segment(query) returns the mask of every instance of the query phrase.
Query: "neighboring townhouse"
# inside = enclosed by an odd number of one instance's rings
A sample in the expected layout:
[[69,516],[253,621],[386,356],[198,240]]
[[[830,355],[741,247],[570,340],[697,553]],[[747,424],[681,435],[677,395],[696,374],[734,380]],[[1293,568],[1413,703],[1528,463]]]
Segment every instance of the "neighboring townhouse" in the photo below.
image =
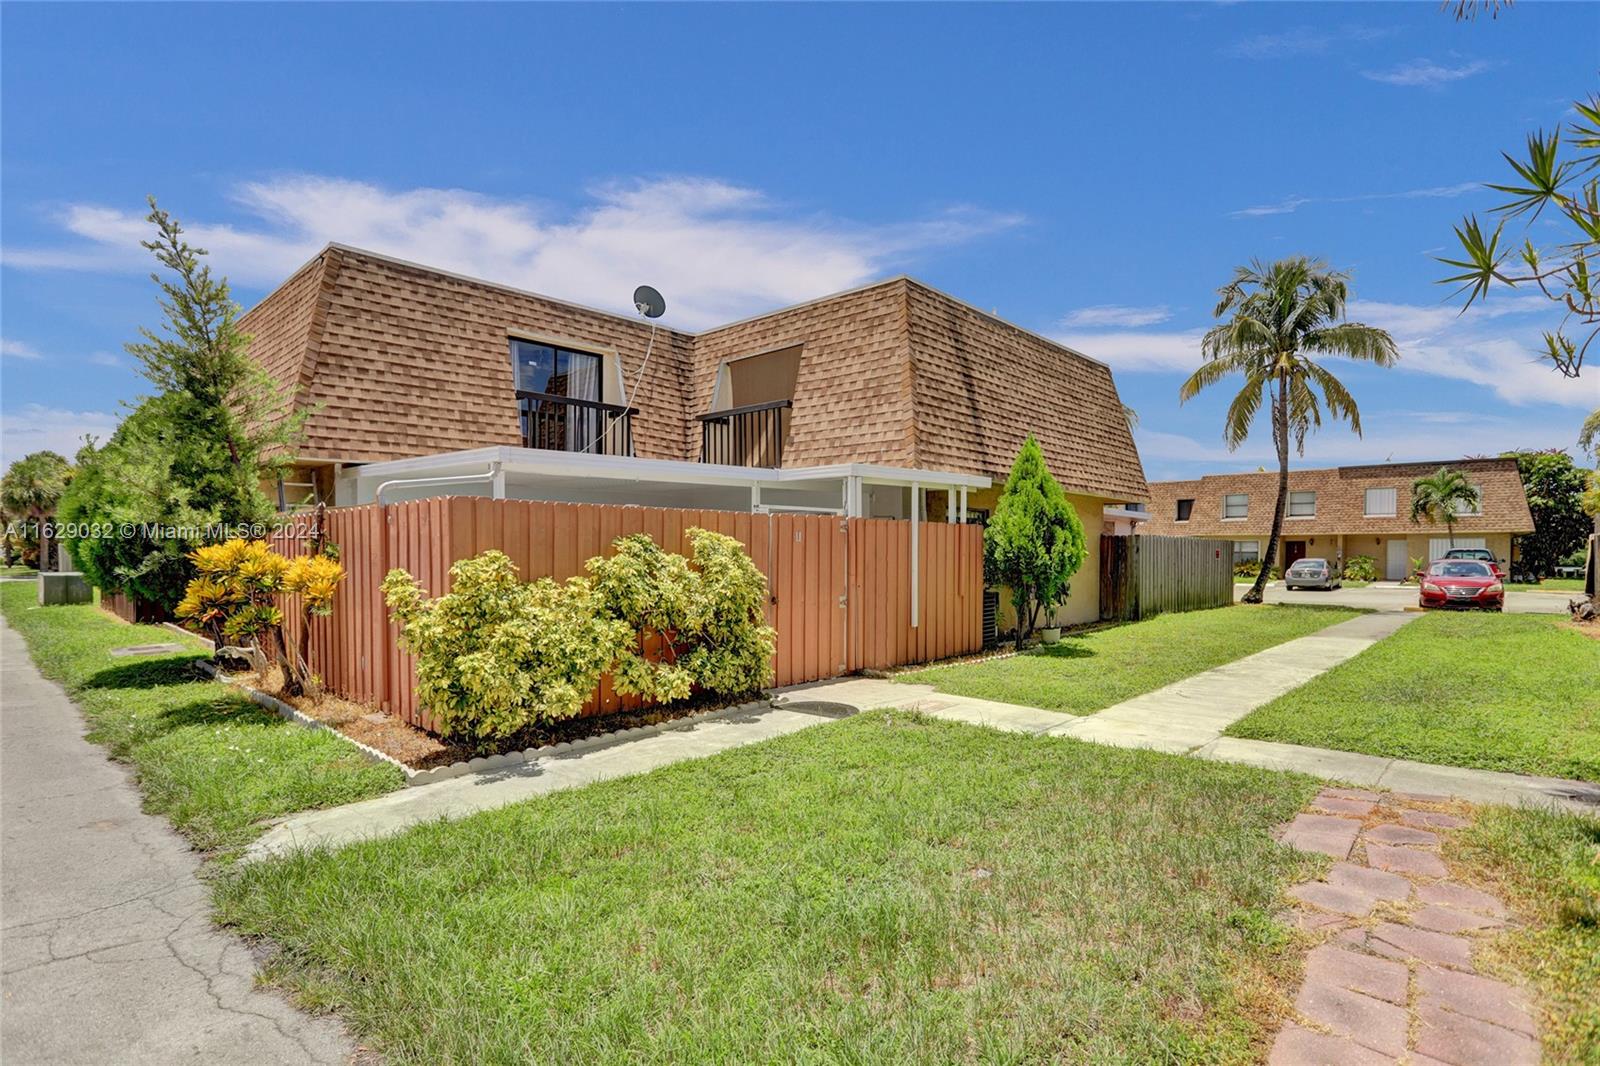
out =
[[1090,533],[1091,554],[1061,619],[1086,622],[1098,617],[1098,537],[1105,509],[1147,499],[1145,477],[1109,367],[903,276],[693,334],[598,310],[332,243],[243,317],[256,356],[309,415],[295,470],[276,491],[284,508],[319,500],[344,505],[451,493],[529,499],[768,511],[787,510],[954,521],[985,519],[1025,435],[1034,434]]
[[[1430,462],[1394,463],[1291,471],[1279,562],[1285,566],[1303,557],[1322,557],[1340,565],[1353,556],[1371,556],[1382,579],[1405,579],[1414,561],[1438,559],[1452,544],[1444,523],[1412,522],[1410,512],[1413,483],[1445,466],[1463,471],[1480,491],[1477,509],[1462,508],[1454,522],[1453,546],[1490,549],[1504,566],[1513,561],[1514,537],[1533,531],[1533,522],[1514,459],[1461,459]],[[1253,473],[1209,475],[1196,480],[1150,482],[1150,520],[1139,528],[1143,533],[1231,539],[1235,562],[1256,562],[1265,550],[1272,523],[1278,476],[1274,470]]]

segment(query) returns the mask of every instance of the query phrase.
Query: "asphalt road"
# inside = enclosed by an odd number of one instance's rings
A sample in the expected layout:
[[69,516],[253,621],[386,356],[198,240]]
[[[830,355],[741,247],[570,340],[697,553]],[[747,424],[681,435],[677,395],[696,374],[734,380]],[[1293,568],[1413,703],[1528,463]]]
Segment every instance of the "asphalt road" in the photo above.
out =
[[[1267,603],[1319,603],[1380,610],[1400,610],[1417,607],[1418,595],[1416,587],[1387,583],[1379,583],[1365,587],[1339,589],[1327,592],[1311,590],[1285,590],[1280,581],[1268,584],[1266,598]],[[1570,595],[1561,593],[1522,591],[1507,591],[1505,610],[1510,613],[1566,614]],[[1250,586],[1245,584],[1235,584],[1235,601],[1241,598]]]

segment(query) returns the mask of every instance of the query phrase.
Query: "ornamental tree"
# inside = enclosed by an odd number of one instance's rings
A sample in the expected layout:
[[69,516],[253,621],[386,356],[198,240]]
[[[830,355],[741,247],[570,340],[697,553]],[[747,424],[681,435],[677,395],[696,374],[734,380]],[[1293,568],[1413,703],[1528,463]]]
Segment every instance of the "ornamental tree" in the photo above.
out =
[[1053,611],[1069,594],[1071,578],[1082,566],[1087,554],[1085,533],[1078,515],[1048,470],[1040,445],[1030,434],[1018,454],[984,535],[984,570],[987,583],[1007,586],[1018,618],[1017,645],[1033,633],[1041,609]]
[[1515,457],[1534,524],[1534,532],[1517,538],[1520,559],[1532,573],[1540,577],[1550,576],[1561,560],[1582,548],[1593,529],[1592,519],[1584,513],[1582,501],[1588,473],[1576,465],[1567,453],[1557,450],[1509,452],[1504,457]]

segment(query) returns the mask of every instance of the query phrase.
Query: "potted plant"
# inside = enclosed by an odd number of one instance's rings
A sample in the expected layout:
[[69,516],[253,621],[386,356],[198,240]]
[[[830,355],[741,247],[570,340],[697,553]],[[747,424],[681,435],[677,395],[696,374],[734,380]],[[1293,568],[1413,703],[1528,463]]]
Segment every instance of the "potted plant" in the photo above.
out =
[[1059,643],[1061,637],[1061,627],[1056,617],[1056,609],[1065,599],[1069,589],[1063,588],[1059,599],[1053,600],[1047,607],[1047,624],[1039,629],[1041,642],[1047,645]]

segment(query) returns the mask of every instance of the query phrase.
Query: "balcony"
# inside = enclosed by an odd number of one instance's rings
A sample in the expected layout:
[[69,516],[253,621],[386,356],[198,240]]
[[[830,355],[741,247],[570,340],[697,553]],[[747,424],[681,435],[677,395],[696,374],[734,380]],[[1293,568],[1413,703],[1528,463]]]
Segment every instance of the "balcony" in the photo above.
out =
[[638,412],[635,408],[540,392],[518,390],[517,395],[524,448],[630,457],[633,453],[631,418]]
[[777,468],[781,466],[783,447],[789,431],[792,400],[787,399],[714,411],[697,416],[702,425],[701,463]]

